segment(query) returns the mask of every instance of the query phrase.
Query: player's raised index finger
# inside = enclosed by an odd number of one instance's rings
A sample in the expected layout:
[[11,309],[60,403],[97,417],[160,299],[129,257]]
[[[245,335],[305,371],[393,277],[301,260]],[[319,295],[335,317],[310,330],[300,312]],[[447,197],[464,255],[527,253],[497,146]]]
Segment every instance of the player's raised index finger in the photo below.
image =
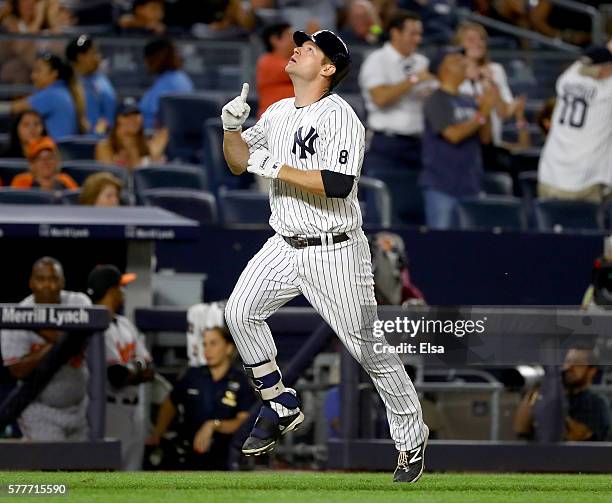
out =
[[240,98],[244,101],[246,101],[248,95],[249,89],[249,84],[247,83],[243,83],[242,90],[240,96]]

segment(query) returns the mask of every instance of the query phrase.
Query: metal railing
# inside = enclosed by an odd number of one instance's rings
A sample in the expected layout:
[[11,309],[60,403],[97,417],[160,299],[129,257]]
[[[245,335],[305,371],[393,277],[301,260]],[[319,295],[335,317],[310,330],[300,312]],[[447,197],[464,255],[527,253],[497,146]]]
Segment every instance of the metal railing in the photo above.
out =
[[578,54],[581,52],[581,48],[575,45],[564,42],[556,38],[549,37],[528,29],[521,28],[511,24],[503,22],[475,13],[464,8],[458,8],[457,12],[460,19],[472,21],[480,24],[484,26],[518,38],[526,39],[537,43],[544,46],[562,51]]
[[572,0],[549,0],[550,3],[571,11],[587,15],[591,18],[591,35],[593,43],[604,43],[604,16],[597,8],[583,3]]

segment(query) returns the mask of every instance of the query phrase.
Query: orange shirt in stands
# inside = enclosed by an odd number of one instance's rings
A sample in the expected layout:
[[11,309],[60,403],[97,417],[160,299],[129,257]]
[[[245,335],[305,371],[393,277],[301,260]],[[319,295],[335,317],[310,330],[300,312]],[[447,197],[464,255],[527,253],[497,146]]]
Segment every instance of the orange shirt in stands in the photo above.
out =
[[282,99],[294,96],[293,84],[285,70],[288,60],[271,53],[268,53],[261,56],[258,61],[256,70],[257,88],[259,103],[258,118],[272,104]]
[[[38,188],[39,184],[35,180],[31,173],[22,173],[15,176],[12,181],[11,186],[15,188],[20,188],[24,189],[33,188]],[[80,188],[73,178],[66,174],[62,173],[58,173],[55,177],[54,182],[54,190],[75,189]]]

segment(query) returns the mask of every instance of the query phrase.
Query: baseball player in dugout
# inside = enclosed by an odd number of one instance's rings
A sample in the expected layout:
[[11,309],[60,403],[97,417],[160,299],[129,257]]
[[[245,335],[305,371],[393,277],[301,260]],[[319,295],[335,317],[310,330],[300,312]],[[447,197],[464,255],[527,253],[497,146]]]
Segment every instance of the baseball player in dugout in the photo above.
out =
[[323,30],[309,35],[298,30],[293,36],[296,46],[286,68],[294,86],[295,98],[284,99],[270,106],[254,126],[243,132],[242,126],[251,111],[247,103],[248,84],[243,85],[242,93],[222,108],[225,158],[233,174],[240,175],[246,171],[270,179],[271,226],[275,233],[249,263],[241,275],[226,305],[225,317],[253,387],[263,402],[256,422],[242,449],[244,455],[258,455],[271,450],[282,435],[297,428],[304,419],[296,391],[285,386],[276,360],[277,349],[266,319],[285,303],[302,294],[329,324],[350,352],[369,374],[386,408],[391,435],[399,454],[394,481],[415,482],[421,477],[428,433],[415,389],[398,355],[374,351],[373,325],[377,318],[371,260],[367,239],[361,227],[362,217],[357,197],[357,185],[363,160],[365,130],[351,107],[332,91],[350,71],[351,56],[345,43],[334,32]]
[[612,39],[607,46],[593,46],[585,51],[582,57],[568,68],[558,79],[556,85],[557,98],[551,121],[551,127],[539,161],[538,176],[538,197],[543,198],[589,201],[599,203],[610,196],[612,179]]
[[[86,441],[88,436],[87,409],[88,370],[84,358],[84,346],[83,352],[73,357],[55,373],[39,395],[28,405],[19,418],[18,423],[24,437],[29,440],[46,441]],[[3,362],[15,379],[25,379],[39,364],[65,332],[49,329],[34,332],[26,330],[2,330],[1,338]],[[56,259],[49,257],[42,257],[34,263],[28,285],[33,293],[21,302],[20,306],[32,306],[38,304],[60,304],[65,306],[86,307],[92,305],[85,294],[63,290],[65,282],[63,267]]]
[[126,317],[119,314],[124,305],[123,287],[136,278],[134,274],[122,274],[114,265],[98,265],[89,274],[87,292],[93,303],[107,307],[113,319],[104,334],[105,340],[107,372],[106,436],[121,440],[122,461],[122,469],[131,471],[141,469],[144,452],[145,430],[145,418],[143,408],[139,406],[139,384],[154,380],[155,373],[152,367],[152,360],[143,339],[136,328]]

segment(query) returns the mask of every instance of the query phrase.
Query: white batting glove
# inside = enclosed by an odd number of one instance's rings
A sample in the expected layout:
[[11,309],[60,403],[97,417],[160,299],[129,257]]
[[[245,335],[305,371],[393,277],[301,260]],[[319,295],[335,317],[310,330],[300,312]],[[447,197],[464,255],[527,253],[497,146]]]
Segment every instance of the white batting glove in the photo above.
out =
[[268,179],[274,179],[278,177],[281,166],[282,167],[283,163],[274,158],[270,152],[264,149],[260,149],[251,154],[248,160],[247,171],[254,174],[261,176]]
[[244,82],[242,89],[241,94],[226,104],[222,109],[221,117],[223,125],[223,129],[227,131],[240,131],[250,112],[250,107],[246,101],[249,90],[249,84]]

